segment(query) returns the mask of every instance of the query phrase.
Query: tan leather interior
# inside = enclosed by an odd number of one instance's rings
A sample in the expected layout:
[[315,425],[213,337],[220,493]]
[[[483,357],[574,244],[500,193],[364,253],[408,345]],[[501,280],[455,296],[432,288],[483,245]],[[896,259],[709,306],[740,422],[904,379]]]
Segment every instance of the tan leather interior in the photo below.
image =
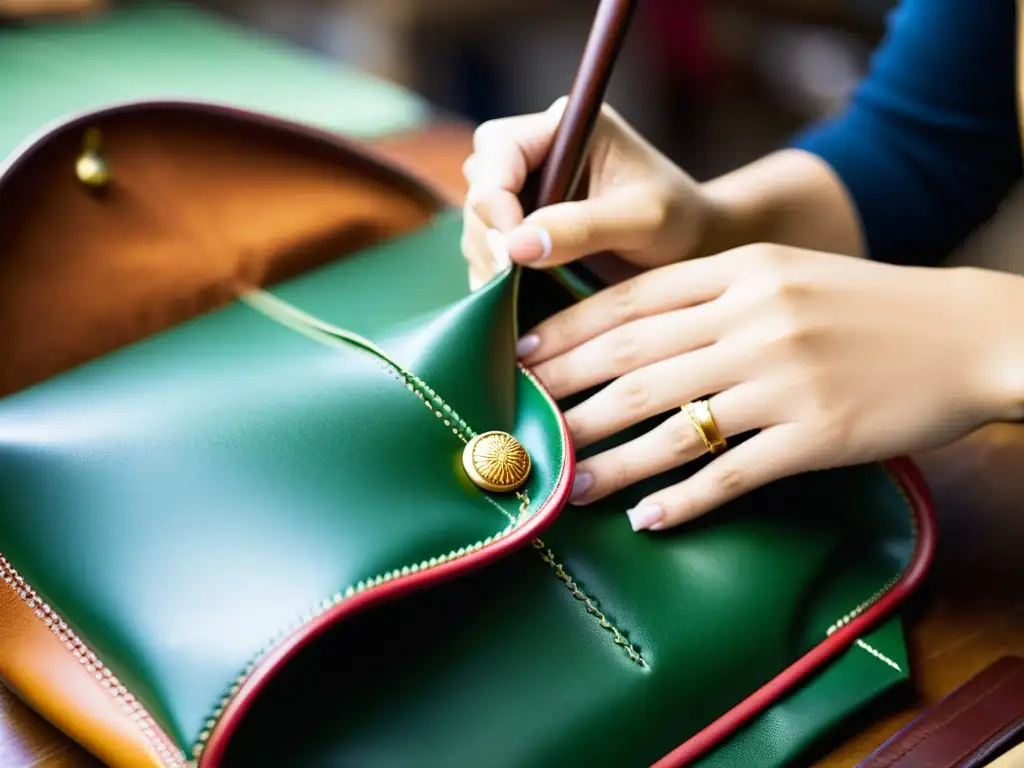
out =
[[[0,396],[14,392],[92,358],[230,302],[241,284],[269,284],[425,224],[438,208],[437,199],[391,170],[323,137],[307,135],[225,113],[161,106],[112,113],[53,133],[0,180],[0,320],[4,338],[0,367]],[[88,127],[99,128],[102,138],[100,152],[112,171],[112,181],[102,190],[91,189],[77,178],[75,168]]]
[[[28,704],[40,712],[63,731],[105,762],[135,768],[163,768],[165,764],[156,751],[158,743],[171,749],[171,744],[158,730],[148,737],[142,729],[147,723],[134,720],[107,688],[102,687],[67,646],[65,641],[52,632],[15,590],[0,582],[0,616],[4,629],[0,636],[0,676],[11,685]],[[0,750],[0,766],[5,765],[4,752]]]

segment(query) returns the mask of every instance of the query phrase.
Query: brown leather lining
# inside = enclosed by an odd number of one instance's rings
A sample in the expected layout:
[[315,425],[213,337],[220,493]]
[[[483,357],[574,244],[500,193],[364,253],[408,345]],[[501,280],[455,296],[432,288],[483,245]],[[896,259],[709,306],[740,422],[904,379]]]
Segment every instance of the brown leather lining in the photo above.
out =
[[[112,113],[56,132],[0,182],[0,232],[5,233],[0,262],[0,324],[5,334],[0,366],[0,395],[9,394],[80,363],[229,302],[240,283],[268,284],[425,224],[438,207],[437,201],[397,182],[384,168],[324,139],[220,112],[173,106],[148,106]],[[110,187],[97,195],[77,180],[74,170],[86,125],[102,129],[104,153],[115,175]]]
[[95,678],[87,673],[71,653],[7,583],[0,582],[0,675],[28,704],[107,764],[125,768],[161,768],[163,763],[139,727]]

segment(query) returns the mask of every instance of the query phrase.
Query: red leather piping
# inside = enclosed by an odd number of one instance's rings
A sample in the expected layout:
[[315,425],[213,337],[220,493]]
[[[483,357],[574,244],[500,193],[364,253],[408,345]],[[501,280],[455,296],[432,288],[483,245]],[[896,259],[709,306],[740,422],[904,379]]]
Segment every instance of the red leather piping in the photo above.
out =
[[219,768],[231,738],[255,700],[273,676],[285,666],[297,653],[333,626],[357,612],[378,602],[406,596],[420,589],[437,585],[502,558],[527,544],[553,523],[568,500],[575,475],[575,451],[568,426],[551,395],[537,382],[538,388],[548,401],[558,420],[560,436],[565,452],[562,468],[553,491],[527,523],[488,547],[454,561],[373,587],[346,600],[282,640],[255,669],[226,708],[211,736],[199,760],[199,768]]
[[835,632],[774,678],[699,732],[653,764],[651,768],[678,768],[689,764],[730,736],[824,665],[853,645],[857,639],[875,627],[898,607],[920,586],[932,563],[936,543],[937,525],[933,500],[922,475],[913,462],[905,458],[890,460],[886,464],[906,493],[917,519],[918,533],[915,551],[908,566],[894,586],[873,606]]

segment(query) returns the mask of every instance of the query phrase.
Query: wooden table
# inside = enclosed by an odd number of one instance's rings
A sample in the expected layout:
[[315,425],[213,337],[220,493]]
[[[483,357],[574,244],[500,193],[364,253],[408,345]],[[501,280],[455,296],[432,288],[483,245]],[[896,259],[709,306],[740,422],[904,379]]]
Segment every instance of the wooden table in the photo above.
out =
[[[995,425],[945,449],[917,458],[937,499],[940,522],[939,549],[930,580],[910,610],[907,621],[917,695],[897,712],[882,713],[873,726],[855,735],[817,763],[814,768],[850,768],[926,706],[932,704],[1000,656],[1009,653],[1024,653],[1024,425]],[[0,687],[0,768],[98,768],[102,767]],[[438,123],[423,131],[374,142],[381,151],[413,164],[458,197],[464,189],[460,168],[470,146],[470,128],[454,123]]]

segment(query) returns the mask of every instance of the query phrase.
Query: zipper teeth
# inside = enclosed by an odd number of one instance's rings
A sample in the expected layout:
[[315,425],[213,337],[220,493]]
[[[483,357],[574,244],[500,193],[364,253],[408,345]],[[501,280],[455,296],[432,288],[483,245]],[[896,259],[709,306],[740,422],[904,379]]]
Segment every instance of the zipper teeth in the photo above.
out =
[[[894,587],[905,575],[913,562],[912,556],[909,563],[886,582],[868,598],[860,603],[828,627],[825,634],[830,636],[872,607]],[[884,471],[901,496],[910,513],[913,543],[916,550],[920,535],[917,517],[913,512],[914,506],[899,478],[886,466]]]
[[4,556],[0,553],[0,579],[11,587],[22,601],[26,604],[81,665],[82,669],[92,677],[115,701],[137,726],[166,768],[184,768],[185,755],[179,750],[174,749],[150,714],[126,687],[68,625],[61,615],[49,606],[25,580]]

